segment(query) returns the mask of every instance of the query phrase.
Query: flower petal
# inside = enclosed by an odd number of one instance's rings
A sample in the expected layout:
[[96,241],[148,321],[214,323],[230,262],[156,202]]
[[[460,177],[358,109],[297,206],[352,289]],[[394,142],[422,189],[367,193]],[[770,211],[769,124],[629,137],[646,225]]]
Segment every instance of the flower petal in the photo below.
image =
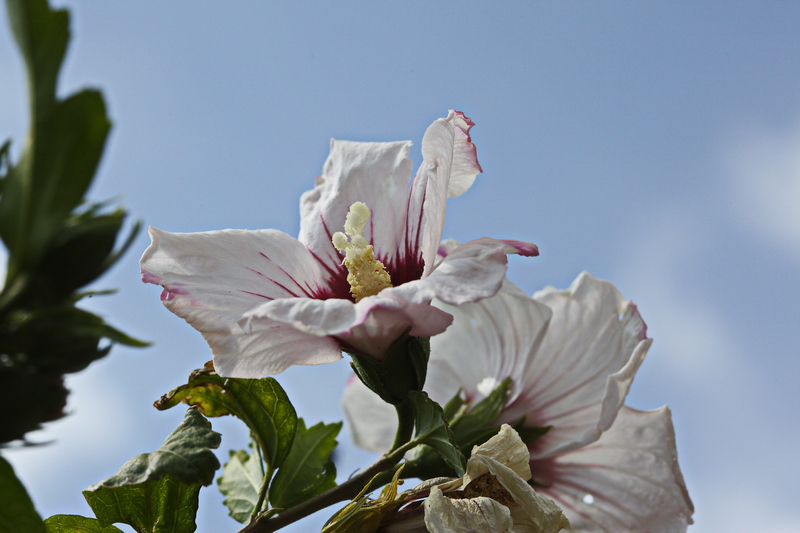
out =
[[426,529],[432,533],[461,533],[465,532],[484,533],[511,533],[513,524],[510,511],[507,507],[488,497],[481,497],[465,499],[452,499],[444,495],[438,487],[434,486],[431,490],[430,495],[423,503],[425,514],[424,518]]
[[[217,372],[224,376],[237,377],[258,377],[279,372],[292,364],[318,364],[338,360],[341,356],[334,340],[324,341],[283,328],[279,324],[270,324],[270,333],[246,334],[238,324],[243,313],[262,302],[277,298],[317,294],[324,290],[324,272],[303,245],[288,235],[275,230],[246,231],[231,230],[186,234],[165,232],[150,227],[152,243],[141,258],[142,279],[146,282],[161,285],[164,289],[162,300],[166,307],[202,333],[211,347]],[[286,347],[287,343],[296,349],[277,355],[276,347]]]
[[503,424],[499,432],[483,444],[474,446],[472,451],[472,455],[479,455],[490,458],[503,464],[512,470],[525,481],[531,479],[531,474],[529,462],[530,458],[527,447],[518,434],[510,425]]
[[406,332],[415,336],[432,336],[445,330],[452,321],[452,315],[426,304],[415,304],[389,297],[385,297],[381,294],[362,299],[357,305],[348,300],[335,299],[319,300],[304,298],[281,299],[265,303],[245,313],[244,317],[249,324],[264,319],[290,325],[303,332],[320,336],[334,336],[347,346],[362,354],[381,360],[386,351],[393,342]]
[[343,230],[347,212],[354,202],[364,202],[372,213],[364,235],[373,246],[377,257],[383,261],[391,261],[398,251],[406,224],[408,189],[413,163],[408,159],[411,142],[371,143],[332,140],[330,154],[324,165],[322,175],[317,180],[315,187],[302,195],[300,204],[301,218],[299,240],[307,245],[310,251],[333,272],[337,272],[346,281],[347,272],[341,264],[342,258],[331,242],[333,233]]
[[549,288],[534,295],[535,299],[551,308],[553,313],[547,333],[539,349],[530,354],[524,378],[526,389],[506,413],[509,420],[527,413],[526,425],[554,426],[549,432],[535,441],[531,450],[533,458],[559,454],[595,441],[613,422],[617,411],[623,403],[634,376],[644,358],[652,340],[646,338],[646,328],[635,306],[626,300],[611,283],[598,280],[584,271],[567,291],[560,291]]
[[527,355],[535,351],[541,342],[551,315],[550,308],[535,301],[506,279],[497,295],[475,303],[452,306],[435,300],[434,305],[446,311],[455,317],[452,325],[443,333],[431,339],[431,358],[426,389],[432,398],[441,403],[448,401],[459,389],[463,389],[468,399],[478,401],[484,397],[508,376],[513,380],[508,402],[512,403],[526,387],[523,379],[527,364]]
[[501,287],[507,268],[507,254],[518,254],[526,256],[538,256],[538,250],[535,245],[519,241],[501,240],[489,238],[480,238],[458,246],[439,262],[435,269],[428,277],[387,290],[395,297],[418,303],[426,303],[436,298],[448,304],[457,305],[474,302],[495,295]]
[[616,533],[623,531],[656,531],[666,533],[683,533],[692,522],[691,516],[694,510],[678,465],[675,438],[670,411],[666,406],[652,411],[639,411],[623,405],[614,424],[596,443],[554,458],[532,462],[534,478],[543,473],[552,485],[543,491],[563,507],[576,531]]
[[475,148],[469,136],[469,129],[475,124],[463,114],[451,111],[447,118],[438,119],[427,129],[422,141],[422,150],[423,161],[413,181],[409,199],[408,218],[405,240],[407,248],[421,251],[425,267],[422,277],[427,276],[433,269],[443,230],[447,198],[461,194],[467,190],[481,170],[476,157]]
[[514,501],[509,507],[514,525],[513,533],[556,533],[565,528],[569,529],[570,523],[558,505],[551,499],[535,491],[528,483],[509,467],[491,458],[479,455],[472,455],[468,461],[467,470],[464,480],[465,486],[472,480],[487,472],[493,475],[512,497]]
[[454,127],[454,137],[453,158],[450,179],[448,186],[448,197],[456,197],[469,190],[477,175],[483,171],[477,159],[476,147],[471,141],[469,132],[475,124],[471,119],[465,116],[462,112],[450,110],[447,119]]

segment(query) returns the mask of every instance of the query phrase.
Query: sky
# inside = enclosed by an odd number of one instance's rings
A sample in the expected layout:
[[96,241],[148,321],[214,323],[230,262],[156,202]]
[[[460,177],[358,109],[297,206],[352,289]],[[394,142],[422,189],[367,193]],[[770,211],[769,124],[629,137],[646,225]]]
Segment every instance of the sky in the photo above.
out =
[[[540,258],[511,258],[508,276],[529,294],[549,285],[565,289],[583,269],[612,282],[639,307],[654,343],[626,401],[639,410],[670,405],[677,434],[679,459],[696,511],[692,533],[769,531],[781,533],[800,531],[800,460],[797,455],[800,353],[800,4],[794,2],[310,2],[136,1],[75,0],[61,3],[72,11],[73,36],[59,86],[62,96],[89,85],[103,90],[114,126],[90,196],[94,200],[115,199],[128,209],[132,218],[167,231],[188,232],[232,228],[274,228],[297,235],[299,194],[312,187],[327,155],[330,138],[360,141],[413,140],[412,159],[419,165],[419,143],[428,124],[455,108],[476,121],[472,134],[484,172],[469,192],[449,202],[445,236],[463,241],[485,236],[533,241],[540,246]],[[86,306],[126,332],[155,343],[144,351],[115,347],[111,355],[68,379],[70,416],[29,437],[49,445],[5,452],[44,516],[60,513],[91,515],[80,490],[111,475],[130,457],[155,450],[184,416],[181,409],[158,413],[151,403],[211,357],[202,336],[160,305],[159,288],[139,282],[138,258],[150,242],[143,231],[125,257],[94,288],[119,287],[118,295],[92,299]],[[342,420],[339,398],[350,367],[343,361],[328,366],[292,368],[278,378],[306,422]],[[0,139],[13,138],[17,155],[28,127],[22,62],[5,23],[0,24]],[[237,531],[214,485],[202,491],[197,531]],[[337,456],[340,479],[369,464],[375,456],[355,449],[343,431]],[[244,446],[246,434],[235,420],[212,419],[213,427],[224,434],[219,457]],[[321,525],[332,509],[286,531],[307,531]]]

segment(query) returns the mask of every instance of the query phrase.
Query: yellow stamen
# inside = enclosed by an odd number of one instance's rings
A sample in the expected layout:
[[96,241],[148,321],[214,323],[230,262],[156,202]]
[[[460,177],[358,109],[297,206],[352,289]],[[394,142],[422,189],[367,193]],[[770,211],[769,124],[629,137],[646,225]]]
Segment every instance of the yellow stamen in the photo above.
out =
[[336,232],[332,238],[332,243],[338,251],[345,254],[343,262],[349,273],[347,279],[351,289],[351,294],[357,302],[366,297],[378,294],[382,290],[392,286],[390,277],[383,263],[376,259],[373,248],[363,235],[366,223],[371,215],[369,208],[363,202],[356,202],[349,208],[344,227],[346,233]]

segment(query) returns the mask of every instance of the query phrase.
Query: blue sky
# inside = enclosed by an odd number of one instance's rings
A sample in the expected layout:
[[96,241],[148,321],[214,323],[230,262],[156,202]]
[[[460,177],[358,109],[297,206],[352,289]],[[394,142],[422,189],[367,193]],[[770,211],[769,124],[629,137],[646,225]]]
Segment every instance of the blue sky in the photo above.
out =
[[[530,240],[541,246],[540,258],[511,260],[510,277],[530,294],[548,284],[564,289],[583,270],[614,282],[639,308],[655,341],[627,401],[640,410],[670,404],[676,426],[680,461],[697,510],[691,532],[800,531],[800,461],[796,455],[800,328],[800,5],[792,2],[549,3],[379,2],[110,2],[78,0],[63,3],[73,11],[73,38],[62,77],[63,94],[87,85],[103,89],[114,126],[91,198],[119,198],[135,218],[168,231],[277,228],[295,235],[299,227],[298,200],[321,170],[331,138],[368,141],[413,140],[412,157],[419,163],[419,143],[427,125],[454,107],[477,122],[472,132],[484,171],[468,194],[450,201],[445,236],[463,240],[486,236]],[[70,379],[72,415],[35,436],[51,446],[7,453],[44,515],[63,513],[90,514],[79,490],[114,473],[130,456],[154,450],[182,417],[182,412],[156,412],[150,404],[210,357],[201,335],[161,307],[157,288],[139,283],[137,260],[149,241],[143,233],[130,252],[97,287],[120,287],[119,295],[91,301],[89,306],[126,331],[156,343],[147,350],[114,349],[110,356]],[[279,378],[307,422],[342,419],[337,399],[350,369],[344,364],[290,370]],[[5,23],[0,28],[0,137],[13,137],[18,151],[27,128],[22,65]],[[203,490],[199,531],[236,531],[213,487]],[[340,474],[345,477],[372,457],[354,449],[342,433]],[[222,451],[243,446],[244,434],[232,421],[214,420],[224,435]]]

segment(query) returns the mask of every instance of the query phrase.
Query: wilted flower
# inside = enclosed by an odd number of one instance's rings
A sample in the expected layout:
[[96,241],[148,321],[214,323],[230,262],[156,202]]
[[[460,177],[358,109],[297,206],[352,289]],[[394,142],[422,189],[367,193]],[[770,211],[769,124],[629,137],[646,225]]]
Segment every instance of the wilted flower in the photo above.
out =
[[[623,406],[624,399],[651,342],[635,305],[625,300],[613,285],[582,273],[566,292],[548,288],[530,298],[508,281],[494,298],[455,307],[437,301],[433,304],[454,315],[454,323],[445,333],[431,339],[431,358],[426,389],[433,399],[443,404],[461,389],[467,401],[477,401],[488,395],[504,378],[512,378],[512,387],[505,408],[496,423],[514,423],[524,416],[526,426],[551,426],[550,430],[528,446],[532,478],[542,491],[560,505],[576,530],[616,533],[636,531],[685,532],[693,510],[678,464],[669,409],[642,412]],[[368,449],[383,450],[390,444],[394,425],[386,407],[358,382],[349,382],[343,399],[356,443]]]
[[422,142],[423,162],[410,186],[409,142],[371,143],[332,141],[331,152],[315,187],[301,197],[301,228],[298,240],[278,230],[230,230],[183,234],[150,229],[152,243],[141,259],[142,280],[164,287],[161,298],[165,306],[202,333],[212,349],[215,367],[220,375],[247,378],[279,373],[292,365],[329,363],[340,359],[342,347],[380,360],[391,343],[403,334],[426,337],[443,332],[453,319],[446,311],[428,305],[434,297],[456,305],[491,296],[500,288],[505,271],[508,252],[534,256],[539,252],[533,244],[484,238],[467,243],[452,251],[441,264],[435,264],[444,221],[446,199],[464,193],[481,170],[468,132],[473,124],[464,114],[451,111],[447,118],[436,120],[427,130]]
[[419,519],[419,507],[402,510],[395,515],[386,518],[380,531],[387,533],[406,533],[427,531],[431,533],[555,533],[571,526],[561,509],[550,499],[536,492],[527,481],[531,478],[527,448],[515,430],[507,425],[503,425],[499,433],[480,446],[474,446],[463,478],[452,480],[431,480],[406,493],[406,500],[412,501],[421,497],[427,496],[422,505],[423,519]]

